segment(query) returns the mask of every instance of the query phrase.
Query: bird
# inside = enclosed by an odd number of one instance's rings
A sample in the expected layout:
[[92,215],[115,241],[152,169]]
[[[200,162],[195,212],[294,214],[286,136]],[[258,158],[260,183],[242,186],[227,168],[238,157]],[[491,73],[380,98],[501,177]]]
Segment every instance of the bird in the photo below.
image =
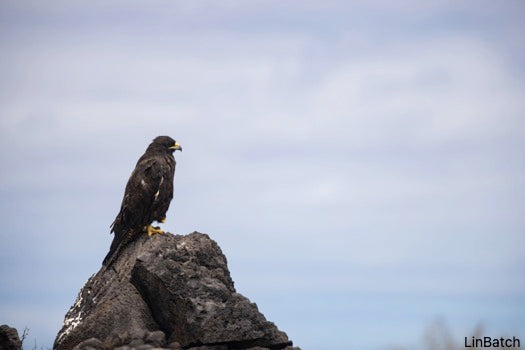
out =
[[139,159],[127,183],[119,212],[110,227],[114,237],[108,253],[103,261],[103,266],[110,266],[116,259],[121,249],[144,234],[151,236],[165,233],[157,226],[153,226],[153,222],[164,223],[173,195],[173,183],[176,163],[173,153],[177,150],[182,151],[181,145],[169,136],[158,136],[150,143],[145,152]]

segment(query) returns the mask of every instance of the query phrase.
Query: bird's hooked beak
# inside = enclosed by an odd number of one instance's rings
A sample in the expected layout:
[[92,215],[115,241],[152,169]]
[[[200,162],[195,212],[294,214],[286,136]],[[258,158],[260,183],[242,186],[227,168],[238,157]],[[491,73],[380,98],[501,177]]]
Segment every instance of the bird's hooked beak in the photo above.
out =
[[169,147],[169,149],[174,151],[176,150],[180,150],[182,153],[182,148],[176,141],[173,146]]

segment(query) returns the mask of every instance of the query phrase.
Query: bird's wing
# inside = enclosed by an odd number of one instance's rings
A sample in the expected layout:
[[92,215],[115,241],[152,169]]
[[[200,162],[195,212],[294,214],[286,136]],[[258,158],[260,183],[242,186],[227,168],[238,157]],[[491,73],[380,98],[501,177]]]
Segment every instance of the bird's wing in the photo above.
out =
[[[142,222],[148,217],[151,212],[151,208],[158,195],[156,195],[165,179],[164,162],[162,157],[153,157],[139,161],[128,182],[125,193],[125,197],[123,201],[123,206],[132,213],[135,218],[140,218]],[[135,223],[145,225],[150,224],[145,222]]]
[[134,239],[135,235],[142,231],[143,226],[150,224],[152,207],[159,196],[158,193],[163,182],[167,181],[166,176],[166,170],[167,166],[161,157],[151,157],[147,158],[141,158],[138,162],[127,183],[120,211],[112,225],[112,230],[115,234],[110,250],[104,260],[104,265],[108,261],[115,252],[123,245],[127,245],[130,241]]

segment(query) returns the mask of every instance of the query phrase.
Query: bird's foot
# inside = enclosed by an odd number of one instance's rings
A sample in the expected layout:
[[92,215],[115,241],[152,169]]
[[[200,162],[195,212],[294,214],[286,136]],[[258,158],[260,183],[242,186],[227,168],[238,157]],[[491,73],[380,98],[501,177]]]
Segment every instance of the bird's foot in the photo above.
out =
[[150,237],[156,234],[162,234],[165,232],[161,230],[160,227],[156,226],[148,225],[147,228],[147,232]]
[[165,223],[166,219],[166,217],[165,217],[161,219],[160,222],[161,223]]

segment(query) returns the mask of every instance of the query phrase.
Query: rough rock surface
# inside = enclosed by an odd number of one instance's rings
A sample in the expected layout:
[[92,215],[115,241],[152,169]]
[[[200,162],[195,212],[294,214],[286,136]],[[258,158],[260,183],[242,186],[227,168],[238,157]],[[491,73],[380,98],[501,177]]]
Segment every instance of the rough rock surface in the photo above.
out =
[[21,349],[22,343],[19,337],[18,333],[16,329],[8,326],[9,325],[0,325],[0,350],[17,350]]
[[169,349],[216,350],[239,349],[291,349],[292,342],[259,312],[257,306],[236,291],[228,269],[226,259],[218,245],[205,234],[195,232],[186,236],[166,234],[149,237],[145,235],[125,248],[110,268],[103,268],[89,279],[81,290],[75,303],[66,314],[64,323],[55,340],[54,348],[83,350],[116,349],[124,350]]

